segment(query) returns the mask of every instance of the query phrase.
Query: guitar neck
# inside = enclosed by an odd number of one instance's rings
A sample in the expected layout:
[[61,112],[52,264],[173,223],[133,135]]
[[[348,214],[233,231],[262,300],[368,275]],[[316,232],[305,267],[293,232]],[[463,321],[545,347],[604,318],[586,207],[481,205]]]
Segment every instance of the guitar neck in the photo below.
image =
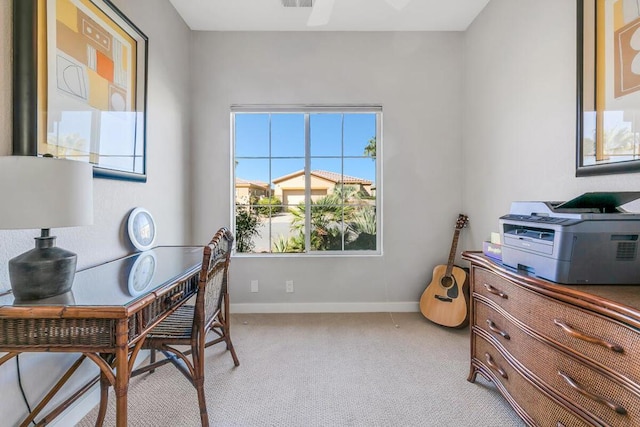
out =
[[446,272],[445,271],[445,276],[451,276],[451,275],[453,268],[458,241],[460,233],[460,229],[456,228],[453,236],[452,243],[449,256],[448,258]]

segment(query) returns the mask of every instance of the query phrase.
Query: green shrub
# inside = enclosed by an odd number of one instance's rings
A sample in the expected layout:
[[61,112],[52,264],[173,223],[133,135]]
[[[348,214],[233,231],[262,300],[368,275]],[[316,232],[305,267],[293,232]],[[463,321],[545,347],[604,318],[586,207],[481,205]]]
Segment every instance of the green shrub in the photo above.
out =
[[258,214],[265,217],[272,216],[283,211],[282,203],[281,200],[274,196],[269,197],[264,197],[259,200],[255,209]]
[[255,245],[253,241],[254,236],[259,236],[260,234],[258,229],[259,225],[258,216],[252,213],[251,210],[237,206],[236,209],[236,248],[237,252],[251,252]]

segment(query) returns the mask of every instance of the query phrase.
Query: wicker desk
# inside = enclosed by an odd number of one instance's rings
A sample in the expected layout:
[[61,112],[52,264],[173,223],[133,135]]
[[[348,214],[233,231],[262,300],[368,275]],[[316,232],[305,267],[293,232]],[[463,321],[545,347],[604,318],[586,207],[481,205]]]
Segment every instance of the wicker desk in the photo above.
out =
[[[26,426],[36,417],[86,358],[91,360],[100,368],[100,375],[75,393],[66,401],[40,419],[39,423],[44,426],[98,381],[107,381],[114,386],[116,398],[117,426],[127,426],[127,391],[133,363],[148,331],[196,292],[202,257],[202,247],[158,247],[149,251],[138,253],[77,272],[72,289],[68,294],[28,304],[16,303],[11,294],[0,297],[0,352],[8,352],[0,358],[0,365],[23,352],[65,352],[82,354],[77,361],[22,424]],[[137,280],[129,280],[135,275]]]

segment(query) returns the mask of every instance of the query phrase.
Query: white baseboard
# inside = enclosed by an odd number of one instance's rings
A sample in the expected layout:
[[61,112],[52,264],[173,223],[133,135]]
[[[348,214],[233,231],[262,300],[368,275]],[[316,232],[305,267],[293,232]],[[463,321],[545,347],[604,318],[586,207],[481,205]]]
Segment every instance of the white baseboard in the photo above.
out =
[[59,427],[74,426],[79,422],[95,407],[100,403],[100,385],[98,383],[87,392],[84,396],[80,397],[77,401],[57,418],[52,421],[49,425],[53,427]]
[[371,302],[369,303],[239,303],[230,305],[230,309],[231,313],[247,314],[250,313],[329,313],[370,312],[419,312],[419,302]]

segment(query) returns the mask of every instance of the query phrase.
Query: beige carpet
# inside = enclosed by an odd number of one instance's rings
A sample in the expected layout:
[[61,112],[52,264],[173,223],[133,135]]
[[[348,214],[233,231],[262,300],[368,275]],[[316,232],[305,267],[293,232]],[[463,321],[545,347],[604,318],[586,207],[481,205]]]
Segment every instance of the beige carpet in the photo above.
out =
[[[208,349],[206,387],[208,409],[211,426],[492,426],[521,426],[525,425],[491,384],[481,377],[473,384],[466,381],[469,363],[469,331],[447,329],[430,323],[418,313],[359,313],[355,314],[238,314],[232,316],[232,336],[241,364],[236,369],[223,344]],[[200,426],[195,390],[172,365],[166,365],[153,373],[134,378],[129,389],[129,426]],[[114,399],[112,395],[105,425],[114,425]],[[92,426],[96,415],[96,409],[83,419],[79,426]]]

